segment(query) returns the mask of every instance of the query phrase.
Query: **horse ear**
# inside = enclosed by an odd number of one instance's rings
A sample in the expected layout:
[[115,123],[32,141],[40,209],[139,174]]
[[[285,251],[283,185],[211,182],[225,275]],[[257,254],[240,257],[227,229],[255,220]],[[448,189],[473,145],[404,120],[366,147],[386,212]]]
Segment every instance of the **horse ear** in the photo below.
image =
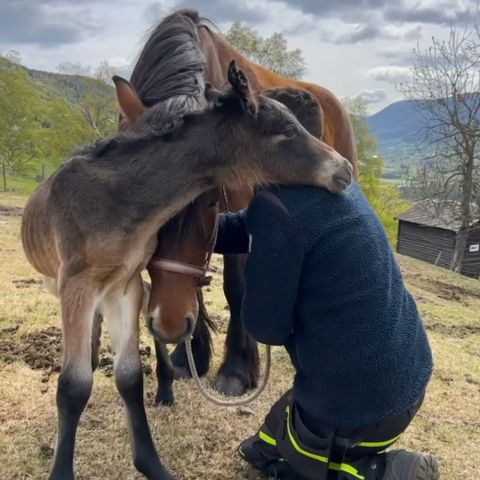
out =
[[131,83],[123,78],[115,75],[112,79],[115,85],[117,97],[121,112],[131,125],[134,125],[140,116],[142,115],[146,108],[143,104]]
[[227,74],[228,80],[233,90],[240,98],[247,112],[251,115],[255,116],[257,112],[258,108],[256,100],[250,89],[247,77],[246,76],[243,71],[237,68],[235,60],[232,60],[229,65]]
[[261,92],[262,95],[273,99],[285,105],[297,118],[302,125],[309,133],[318,138],[322,138],[324,125],[323,116],[323,111],[319,102],[311,93],[305,90],[288,87],[280,87],[266,90]]
[[208,103],[214,106],[220,106],[221,103],[220,100],[222,96],[222,93],[211,85],[209,82],[206,82],[205,88],[204,95]]

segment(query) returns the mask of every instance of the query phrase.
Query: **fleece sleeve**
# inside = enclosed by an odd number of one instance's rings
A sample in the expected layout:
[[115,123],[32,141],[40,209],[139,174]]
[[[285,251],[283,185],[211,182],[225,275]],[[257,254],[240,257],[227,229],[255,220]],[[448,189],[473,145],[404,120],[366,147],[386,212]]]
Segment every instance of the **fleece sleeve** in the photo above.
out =
[[298,293],[303,257],[303,248],[302,237],[295,227],[295,224],[282,202],[270,192],[265,191],[256,195],[248,210],[247,227],[252,236],[251,251],[247,259],[245,270],[246,285],[242,308],[242,319],[247,330],[258,342],[274,345],[284,345],[294,328],[295,306]]
[[248,252],[249,244],[249,236],[247,232],[246,221],[246,211],[245,209],[235,213],[220,214],[219,223],[218,234],[214,250],[215,253],[226,254],[239,254]]

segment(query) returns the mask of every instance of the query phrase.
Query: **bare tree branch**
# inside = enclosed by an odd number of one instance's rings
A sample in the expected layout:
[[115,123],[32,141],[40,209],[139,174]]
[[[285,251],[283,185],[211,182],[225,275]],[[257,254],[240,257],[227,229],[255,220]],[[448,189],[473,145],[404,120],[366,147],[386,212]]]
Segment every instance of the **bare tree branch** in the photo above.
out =
[[424,138],[421,148],[425,150],[422,165],[410,178],[410,190],[416,199],[421,200],[423,206],[442,218],[449,209],[449,216],[461,225],[457,238],[452,268],[460,272],[469,229],[477,219],[480,203],[479,170],[480,114],[480,13],[477,11],[477,19],[473,25],[463,28],[451,27],[448,41],[443,41],[433,38],[430,46],[424,51],[417,45],[411,80],[401,85],[400,89],[406,98],[413,101],[413,105],[423,122]]

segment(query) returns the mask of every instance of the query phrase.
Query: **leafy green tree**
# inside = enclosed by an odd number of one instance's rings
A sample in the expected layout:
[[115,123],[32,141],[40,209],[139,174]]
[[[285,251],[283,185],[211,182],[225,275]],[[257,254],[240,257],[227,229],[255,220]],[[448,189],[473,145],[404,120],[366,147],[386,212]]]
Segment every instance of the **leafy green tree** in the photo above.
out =
[[397,188],[382,181],[382,174],[384,162],[383,158],[378,152],[378,144],[377,140],[371,131],[365,119],[366,113],[366,104],[361,98],[357,97],[353,99],[345,99],[344,103],[349,111],[354,130],[360,167],[359,183],[367,199],[381,221],[387,233],[391,245],[395,244],[397,236],[398,224],[395,217],[407,208],[408,204],[402,199]]
[[41,157],[48,159],[50,163],[56,166],[77,147],[96,138],[96,134],[92,130],[81,114],[76,108],[72,108],[66,102],[59,98],[54,98],[45,103],[41,124],[42,128],[42,140],[39,146]]
[[113,133],[117,125],[117,110],[112,89],[106,85],[107,82],[116,71],[107,61],[103,61],[99,65],[92,78],[92,70],[90,66],[83,66],[79,63],[63,62],[56,69],[61,73],[78,78],[68,84],[68,89],[63,90],[63,98],[73,109],[77,109],[91,128],[97,138]]
[[33,159],[39,152],[41,125],[39,119],[41,99],[37,91],[29,81],[26,71],[17,67],[7,68],[7,64],[2,62],[0,66],[0,157],[2,168],[3,189],[7,192],[7,176],[25,173]]
[[288,46],[287,41],[281,33],[275,33],[271,36],[267,38],[263,38],[259,32],[239,22],[234,22],[225,35],[226,40],[248,58],[253,61],[277,74],[292,78],[301,78],[305,72],[305,61],[300,49],[288,50]]
[[370,130],[368,124],[365,119],[366,113],[366,104],[361,98],[357,97],[356,98],[344,100],[344,104],[349,112],[354,130],[356,142],[357,152],[359,160],[360,174],[359,182],[363,191],[370,203],[373,203],[378,192],[383,168],[383,159],[378,152],[378,144],[377,140]]

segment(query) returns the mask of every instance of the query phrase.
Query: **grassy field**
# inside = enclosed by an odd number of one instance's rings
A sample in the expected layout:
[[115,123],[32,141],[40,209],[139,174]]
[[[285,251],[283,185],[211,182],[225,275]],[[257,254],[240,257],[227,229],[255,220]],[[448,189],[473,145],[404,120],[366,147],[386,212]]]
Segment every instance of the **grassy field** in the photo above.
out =
[[[0,480],[46,479],[51,460],[51,444],[55,431],[55,390],[61,356],[60,322],[57,301],[43,291],[39,276],[27,263],[22,252],[19,229],[24,196],[0,194],[0,402]],[[480,283],[404,257],[399,259],[407,284],[416,298],[428,331],[435,357],[435,369],[424,406],[398,445],[405,448],[431,452],[438,456],[442,467],[442,478],[448,480],[466,480],[478,478],[478,462],[480,452]],[[154,367],[154,360],[147,347],[152,347],[151,339],[144,332],[141,343],[145,368],[145,392],[148,416],[154,439],[164,463],[182,479],[254,479],[259,478],[236,457],[236,446],[245,437],[255,432],[273,401],[291,385],[292,373],[287,356],[281,349],[274,349],[272,377],[265,393],[253,404],[253,414],[245,415],[235,409],[222,409],[206,403],[199,394],[193,382],[185,381],[175,383],[176,404],[171,408],[153,406],[155,383],[150,367]],[[78,480],[141,479],[132,466],[127,432],[121,402],[113,384],[107,348],[102,352],[103,368],[96,372],[93,395],[81,420],[77,442],[76,469]],[[206,294],[208,308],[220,328],[215,340],[214,372],[220,361],[228,313],[221,293],[220,272],[214,275],[213,287]],[[221,269],[219,258],[214,263]],[[104,338],[104,348],[109,340]]]

